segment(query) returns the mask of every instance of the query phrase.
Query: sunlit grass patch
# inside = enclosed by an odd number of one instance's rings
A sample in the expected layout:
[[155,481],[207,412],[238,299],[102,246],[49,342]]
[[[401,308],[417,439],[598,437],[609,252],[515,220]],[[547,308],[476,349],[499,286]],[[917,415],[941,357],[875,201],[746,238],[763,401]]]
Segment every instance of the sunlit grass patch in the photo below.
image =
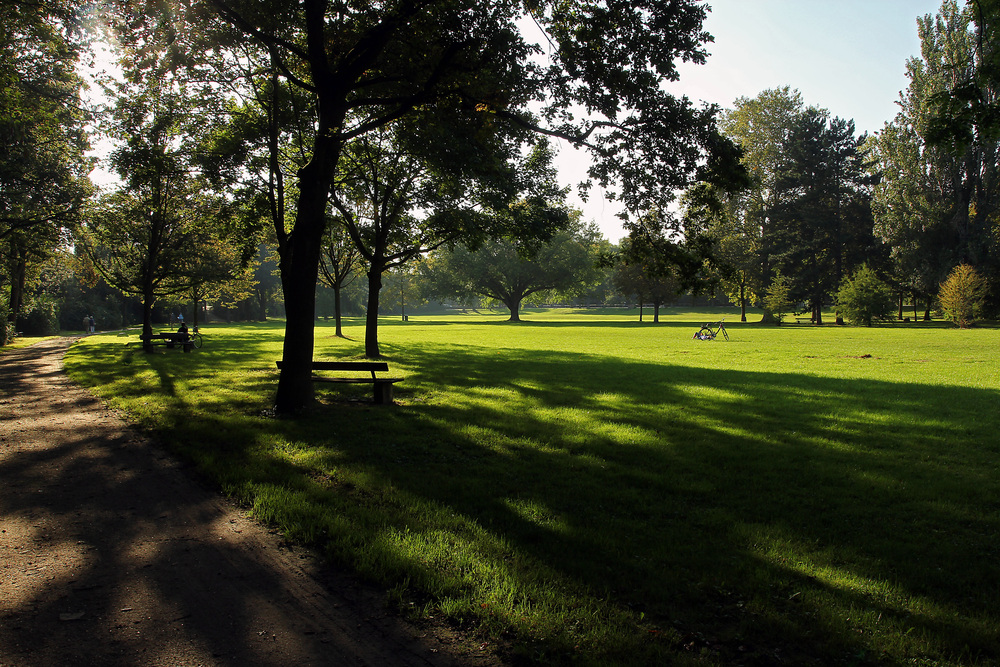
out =
[[[983,665],[1000,661],[999,598],[1000,486],[996,406],[1000,393],[999,331],[898,325],[868,329],[800,326],[764,327],[727,320],[731,341],[692,341],[695,328],[726,313],[663,311],[660,325],[640,324],[625,313],[556,310],[525,313],[525,325],[506,324],[500,314],[421,317],[383,323],[380,337],[391,368],[407,378],[397,386],[397,405],[378,409],[329,388],[311,417],[295,420],[270,419],[281,330],[274,324],[218,328],[195,354],[136,355],[125,364],[120,349],[93,336],[69,353],[72,372],[162,438],[261,518],[387,587],[393,604],[417,614],[443,616],[505,642],[528,661],[579,664],[888,664]],[[316,358],[352,358],[364,352],[361,328],[352,322],[347,341],[318,328]]]

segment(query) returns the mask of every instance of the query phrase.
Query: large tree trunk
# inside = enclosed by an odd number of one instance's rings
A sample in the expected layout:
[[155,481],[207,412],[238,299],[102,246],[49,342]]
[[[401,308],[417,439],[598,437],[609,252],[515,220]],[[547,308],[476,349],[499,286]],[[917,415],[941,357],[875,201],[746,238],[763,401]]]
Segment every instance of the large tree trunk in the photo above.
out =
[[143,325],[141,339],[143,343],[143,348],[145,352],[150,353],[154,352],[155,348],[152,344],[152,312],[154,299],[151,281],[144,289],[143,304]]
[[366,318],[365,345],[365,358],[375,359],[380,357],[380,351],[378,339],[378,314],[382,281],[382,271],[371,268],[368,274],[369,291]]
[[[279,414],[295,414],[309,405],[314,397],[311,370],[314,342],[316,291],[329,194],[341,148],[339,133],[347,107],[342,100],[338,102],[335,90],[325,89],[320,92],[320,118],[313,144],[311,161],[299,171],[299,197],[293,229],[287,235],[276,226],[284,224],[282,220],[274,220],[279,240],[280,271],[285,303],[286,324],[281,367],[275,402],[275,411]],[[315,40],[322,31],[323,3],[306,3],[306,10],[310,15],[310,40]]]
[[[300,195],[294,228],[280,248],[280,270],[285,302],[286,321],[281,368],[275,402],[275,411],[280,414],[295,414],[310,404],[313,399],[311,368],[314,346],[316,295],[322,239],[325,228],[325,211],[334,158],[323,160],[324,151],[318,146],[314,155],[320,156],[300,171]],[[323,144],[319,138],[316,144]]]
[[512,297],[504,301],[505,306],[509,309],[510,313],[509,322],[520,322],[519,311],[521,300],[520,298]]
[[747,304],[746,289],[746,285],[742,282],[740,285],[740,297],[741,315],[741,322],[747,322],[746,310]]

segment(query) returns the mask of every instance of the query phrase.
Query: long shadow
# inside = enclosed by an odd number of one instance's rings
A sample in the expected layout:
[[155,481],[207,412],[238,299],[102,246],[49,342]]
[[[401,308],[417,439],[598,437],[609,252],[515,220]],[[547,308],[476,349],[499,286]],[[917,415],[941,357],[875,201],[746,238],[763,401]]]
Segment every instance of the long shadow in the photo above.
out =
[[[223,664],[351,664],[356,662],[409,664],[410,657],[387,652],[392,645],[410,650],[392,624],[372,619],[360,589],[341,598],[342,609],[322,611],[316,600],[302,600],[300,614],[290,619],[260,613],[265,604],[297,595],[295,584],[259,563],[227,524],[205,539],[205,527],[220,519],[219,500],[214,494],[178,474],[172,459],[122,429],[112,437],[58,427],[30,437],[48,439],[42,448],[6,444],[0,458],[0,516],[7,548],[30,557],[39,575],[8,594],[0,625],[0,654],[4,663],[28,665],[81,664],[132,665],[208,659]],[[28,438],[29,421],[48,416],[56,424],[74,400],[91,412],[100,407],[82,392],[79,400],[60,395],[48,415],[41,407],[50,403],[12,372],[11,359],[0,360],[0,397],[33,405],[30,419],[22,417],[18,438]],[[48,577],[53,557],[67,558],[75,564],[65,575]],[[32,365],[53,352],[35,350],[18,356],[33,374]],[[357,636],[386,638],[386,651],[360,643]],[[267,641],[281,642],[281,651],[268,647]],[[65,378],[55,371],[44,376]],[[364,624],[365,633],[353,633]]]
[[[632,363],[596,355],[508,351],[493,357],[454,345],[446,349],[421,348],[407,377],[411,397],[436,384],[470,398],[459,405],[429,405],[398,410],[389,416],[342,414],[334,407],[322,419],[336,424],[337,436],[328,445],[367,469],[376,469],[393,485],[483,523],[554,570],[664,621],[677,618],[748,644],[767,641],[763,626],[786,625],[787,641],[808,658],[811,637],[826,636],[835,643],[850,635],[843,622],[826,618],[824,598],[841,610],[860,609],[915,628],[942,654],[1000,657],[1000,645],[989,623],[996,620],[1000,575],[994,541],[1000,530],[995,463],[998,447],[994,409],[997,391],[782,374],[695,369],[677,365]],[[621,425],[630,436],[603,435],[551,417],[547,410],[571,409],[591,426]],[[748,599],[773,601],[765,615],[745,612]],[[861,638],[842,648],[846,656],[873,648]],[[552,521],[528,517],[516,507],[539,507]],[[506,391],[503,401],[490,400],[494,390]]]
[[[252,451],[262,432],[326,449],[330,468],[349,468],[464,517],[562,577],[662,624],[716,638],[723,658],[737,659],[748,646],[759,664],[778,659],[825,664],[818,651],[840,646],[837,660],[877,651],[878,641],[854,633],[848,616],[878,616],[892,632],[913,628],[914,644],[933,658],[997,660],[1000,648],[994,629],[1000,580],[995,538],[1000,532],[1000,492],[996,478],[996,390],[699,368],[635,362],[594,354],[506,350],[488,356],[480,349],[453,345],[401,350],[386,345],[386,353],[407,367],[407,381],[397,388],[403,406],[380,411],[334,402],[313,418],[294,423],[256,422],[241,437],[211,438],[223,426],[200,416],[185,432],[203,448],[219,447],[218,457],[239,463],[228,484],[296,485],[295,477],[323,476],[320,471]],[[358,511],[378,516],[352,524],[360,538],[378,542],[379,530],[440,530],[390,503]],[[234,338],[230,364],[260,366],[260,340]],[[459,401],[443,405],[433,397],[442,386]],[[167,376],[188,371],[171,360],[158,369]],[[170,423],[182,423],[188,414],[182,401]],[[349,516],[351,498],[337,498],[338,510]],[[273,376],[262,375],[247,380],[260,389]]]

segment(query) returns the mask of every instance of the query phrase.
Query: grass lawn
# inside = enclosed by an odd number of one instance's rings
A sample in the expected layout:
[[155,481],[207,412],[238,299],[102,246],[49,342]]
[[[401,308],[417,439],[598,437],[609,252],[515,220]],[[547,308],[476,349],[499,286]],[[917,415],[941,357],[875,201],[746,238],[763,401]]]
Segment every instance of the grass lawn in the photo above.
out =
[[[812,664],[984,665],[1000,663],[1000,360],[1000,330],[986,326],[964,332],[939,323],[860,328],[788,324],[779,328],[739,323],[731,310],[688,312],[670,308],[657,325],[636,322],[635,312],[584,310],[525,311],[523,324],[507,324],[505,313],[411,317],[408,323],[384,319],[379,338],[393,374],[403,374],[393,407],[366,404],[367,385],[319,390],[321,404],[309,417],[293,421],[269,418],[281,347],[282,323],[205,328],[205,347],[192,354],[127,355],[120,336],[91,336],[72,348],[66,361],[72,375],[153,432],[262,520],[387,587],[391,603],[418,616],[443,618],[476,630],[515,659],[560,664]],[[359,358],[363,353],[362,321],[348,320],[345,340],[334,337],[332,324],[318,327],[316,359]],[[727,316],[730,342],[691,340],[699,324]]]

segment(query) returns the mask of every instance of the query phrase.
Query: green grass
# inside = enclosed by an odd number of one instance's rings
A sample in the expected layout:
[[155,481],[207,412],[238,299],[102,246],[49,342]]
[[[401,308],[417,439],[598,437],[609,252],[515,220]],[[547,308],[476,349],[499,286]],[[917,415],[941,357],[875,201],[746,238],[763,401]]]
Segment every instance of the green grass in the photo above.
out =
[[[386,318],[380,330],[383,353],[405,381],[396,385],[397,406],[379,408],[351,398],[366,395],[365,386],[320,391],[321,404],[309,417],[294,421],[269,418],[283,331],[279,323],[206,329],[206,347],[192,354],[127,355],[119,337],[93,335],[74,347],[66,360],[72,374],[159,437],[262,519],[388,588],[393,605],[463,625],[527,661],[581,664],[823,664],[984,665],[1000,662],[1000,466],[997,407],[1000,396],[999,330],[987,326],[965,332],[937,323],[866,328],[741,325],[730,310],[687,312],[671,308],[657,325],[636,322],[634,312],[583,310],[525,311],[523,324],[506,324],[506,313],[413,317],[407,324]],[[318,328],[316,358],[358,357],[363,351],[363,323],[350,319],[340,340],[329,325]],[[692,341],[697,325],[726,316],[732,341]]]

